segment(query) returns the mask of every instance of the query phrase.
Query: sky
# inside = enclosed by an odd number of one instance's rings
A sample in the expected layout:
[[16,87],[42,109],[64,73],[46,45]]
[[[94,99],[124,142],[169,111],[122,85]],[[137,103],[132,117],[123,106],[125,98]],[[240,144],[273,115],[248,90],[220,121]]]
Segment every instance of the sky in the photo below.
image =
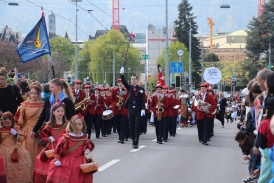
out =
[[[7,25],[13,29],[13,31],[18,31],[25,35],[30,31],[40,18],[41,14],[41,7],[43,5],[47,24],[48,26],[48,16],[51,11],[56,15],[56,29],[57,35],[65,36],[66,30],[71,40],[75,40],[76,18],[76,5],[70,1],[66,0],[0,0],[0,29],[2,29]],[[258,0],[188,0],[193,8],[192,13],[197,17],[195,20],[198,26],[198,36],[209,36],[209,26],[207,20],[208,17],[213,18],[215,25],[213,29],[213,36],[219,32],[231,32],[243,29],[247,29],[248,24],[253,17],[257,17],[257,4]],[[165,26],[165,6],[166,0],[120,0],[120,24],[127,26],[129,32],[138,33],[145,33],[148,24],[152,24],[161,28]],[[112,0],[82,0],[78,5],[78,40],[87,40],[89,35],[94,36],[97,29],[98,30],[110,29],[112,21]],[[177,7],[181,0],[168,0],[168,21],[171,25],[178,17],[178,11]],[[231,9],[221,9],[220,5],[229,4]],[[19,3],[19,6],[8,6],[9,1]],[[88,12],[89,9],[93,11]]]

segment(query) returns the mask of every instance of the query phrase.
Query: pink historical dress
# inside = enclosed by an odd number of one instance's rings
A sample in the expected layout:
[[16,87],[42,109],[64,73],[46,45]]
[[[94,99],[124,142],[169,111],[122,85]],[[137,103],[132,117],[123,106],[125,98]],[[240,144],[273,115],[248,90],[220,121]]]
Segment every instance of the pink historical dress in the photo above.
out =
[[[10,132],[10,128],[0,128],[1,141],[0,146],[0,154],[3,158],[5,170],[6,172],[7,182],[10,183],[28,183],[32,181],[32,165],[29,153],[25,148],[18,143],[14,137]],[[18,162],[12,162],[11,160],[12,152],[13,154],[15,148],[17,148],[19,160]],[[0,167],[1,167],[1,163],[0,162]]]
[[[68,123],[66,122],[65,124],[61,125],[55,125],[52,127],[51,127],[47,125],[41,130],[40,131],[40,136],[42,140],[48,143],[47,147],[44,148],[36,158],[34,169],[34,178],[33,182],[36,183],[45,183],[46,181],[49,167],[52,160],[47,158],[42,161],[43,157],[42,159],[41,156],[45,157],[45,151],[48,150],[52,149],[55,147],[56,147],[58,141],[63,135],[66,131],[66,127]],[[49,137],[52,136],[53,136],[55,140],[53,143],[49,142]]]
[[88,148],[91,152],[94,148],[94,144],[88,139],[87,133],[81,136],[73,136],[69,133],[65,133],[59,140],[56,148],[55,149],[55,158],[61,160],[61,166],[55,166],[55,160],[51,161],[48,173],[47,183],[92,183],[93,177],[91,173],[83,173],[79,166],[84,163],[84,151]]

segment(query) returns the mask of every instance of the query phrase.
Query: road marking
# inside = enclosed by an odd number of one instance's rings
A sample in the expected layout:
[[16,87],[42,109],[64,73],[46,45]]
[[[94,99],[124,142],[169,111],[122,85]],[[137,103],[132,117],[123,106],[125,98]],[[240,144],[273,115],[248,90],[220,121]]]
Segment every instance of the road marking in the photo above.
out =
[[151,140],[154,142],[155,142],[158,140],[156,139]]
[[181,130],[183,128],[177,128],[177,130]]
[[100,167],[99,167],[98,171],[102,171],[108,168],[116,163],[120,161],[120,159],[115,159],[111,161]]
[[145,145],[141,145],[141,147],[140,145],[138,149],[134,149],[129,152],[136,152],[141,149],[147,146]]

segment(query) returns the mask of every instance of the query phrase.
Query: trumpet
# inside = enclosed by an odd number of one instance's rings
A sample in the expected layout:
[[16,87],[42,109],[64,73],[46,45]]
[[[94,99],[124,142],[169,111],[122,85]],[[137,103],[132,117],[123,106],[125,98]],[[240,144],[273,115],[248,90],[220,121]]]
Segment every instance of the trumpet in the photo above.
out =
[[158,104],[157,115],[157,119],[159,122],[162,118],[162,113],[164,112],[164,108],[159,105],[161,104],[163,99],[162,98],[158,98],[158,102],[157,106]]
[[96,112],[96,110],[98,106],[98,101],[100,96],[98,94],[96,97],[96,104],[94,109]]
[[81,101],[79,103],[75,104],[75,110],[77,111],[81,109],[82,110],[86,110],[86,101],[87,103],[90,99],[90,97],[88,96],[86,97]]

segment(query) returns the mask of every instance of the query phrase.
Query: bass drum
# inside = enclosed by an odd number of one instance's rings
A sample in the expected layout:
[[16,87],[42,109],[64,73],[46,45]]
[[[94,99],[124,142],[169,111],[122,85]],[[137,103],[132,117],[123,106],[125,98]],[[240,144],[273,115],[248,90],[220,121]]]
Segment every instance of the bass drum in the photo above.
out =
[[107,120],[111,119],[114,115],[112,110],[105,110],[103,113],[102,118],[103,120]]

